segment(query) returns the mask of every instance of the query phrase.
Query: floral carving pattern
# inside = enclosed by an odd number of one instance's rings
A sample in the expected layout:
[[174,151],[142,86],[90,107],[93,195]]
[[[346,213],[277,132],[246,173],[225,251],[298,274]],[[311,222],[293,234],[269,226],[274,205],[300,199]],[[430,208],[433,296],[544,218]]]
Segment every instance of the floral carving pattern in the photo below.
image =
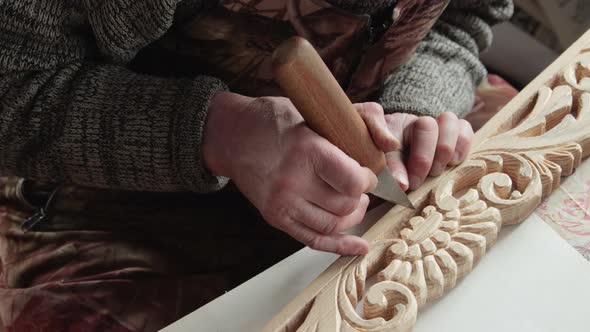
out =
[[305,315],[285,330],[292,331],[406,331],[412,329],[420,306],[441,296],[455,286],[456,282],[470,272],[495,241],[502,226],[516,224],[524,220],[560,183],[561,177],[571,175],[582,159],[590,154],[590,55],[590,49],[586,49],[549,82],[537,90],[537,94],[520,110],[523,116],[513,120],[512,124],[481,140],[466,162],[445,175],[430,192],[430,196],[419,213],[383,239],[373,242],[369,254],[352,261],[315,296]]

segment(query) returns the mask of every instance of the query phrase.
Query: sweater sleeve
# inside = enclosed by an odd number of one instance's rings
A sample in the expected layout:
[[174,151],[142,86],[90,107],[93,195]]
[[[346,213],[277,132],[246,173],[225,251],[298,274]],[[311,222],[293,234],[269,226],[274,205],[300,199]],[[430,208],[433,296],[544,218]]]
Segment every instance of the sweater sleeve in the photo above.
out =
[[2,75],[0,82],[1,107],[0,120],[0,169],[3,174],[16,175],[46,181],[64,181],[87,186],[136,190],[155,190],[159,191],[188,190],[203,192],[214,190],[223,185],[224,179],[214,177],[204,168],[200,150],[209,100],[215,92],[225,88],[222,83],[212,78],[200,77],[193,79],[164,79],[140,75],[118,66],[78,63],[50,70],[21,72]]
[[404,112],[425,115],[435,116],[445,111],[453,112],[461,117],[471,110],[475,96],[475,89],[487,73],[485,68],[479,59],[479,54],[491,44],[492,38],[491,25],[509,19],[513,11],[512,0],[451,0],[450,4],[432,30],[419,45],[413,58],[394,73],[385,84],[379,101],[388,112]]
[[[105,42],[107,15],[102,21],[97,13],[89,15],[96,37],[86,29],[78,9],[66,6],[60,1],[47,1],[47,7],[32,11],[14,1],[9,0],[0,4],[0,105],[0,174],[21,176],[44,181],[56,181],[96,187],[132,190],[167,191],[189,190],[199,192],[207,192],[220,188],[227,180],[213,176],[204,166],[200,149],[210,99],[218,91],[226,89],[225,85],[217,79],[203,76],[189,79],[162,78],[135,73],[125,67],[125,63],[140,48],[165,31],[165,27],[151,29],[149,24],[159,23],[146,18],[147,25],[121,20],[125,26],[121,29],[111,26],[112,38],[117,38],[117,44]],[[107,49],[111,45],[117,45],[116,52],[98,53],[95,39],[100,49]],[[169,18],[163,25],[170,24],[174,7],[171,3],[166,11]],[[116,1],[104,1],[103,10]],[[125,42],[125,33],[130,37],[131,43]],[[135,35],[124,29],[136,29]],[[154,1],[137,1],[143,5]],[[76,20],[82,22],[76,27]]]

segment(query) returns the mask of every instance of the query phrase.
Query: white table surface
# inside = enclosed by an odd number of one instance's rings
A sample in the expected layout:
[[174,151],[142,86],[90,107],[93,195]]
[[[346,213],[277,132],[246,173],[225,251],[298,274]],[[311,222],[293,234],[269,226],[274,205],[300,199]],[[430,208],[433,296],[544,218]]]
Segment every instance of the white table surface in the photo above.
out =
[[[590,331],[590,307],[587,303],[590,299],[590,263],[586,260],[537,216],[533,215],[520,225],[507,227],[501,231],[498,241],[469,275],[440,300],[421,310],[414,331],[536,331]],[[258,331],[293,298],[336,259],[336,255],[318,252],[305,248],[294,254],[262,273],[163,330],[167,332],[202,331]],[[365,228],[378,219],[390,207],[382,206],[368,213]]]

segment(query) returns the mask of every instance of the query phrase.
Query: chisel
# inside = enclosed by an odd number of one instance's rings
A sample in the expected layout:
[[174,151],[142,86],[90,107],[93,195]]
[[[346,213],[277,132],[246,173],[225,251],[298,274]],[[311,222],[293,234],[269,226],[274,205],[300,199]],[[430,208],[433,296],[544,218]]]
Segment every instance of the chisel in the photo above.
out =
[[413,205],[405,193],[394,179],[386,165],[385,155],[375,144],[370,135],[369,130],[351,102],[319,55],[310,43],[302,37],[292,37],[280,45],[274,52],[272,62],[274,79],[301,114],[310,128],[339,148],[361,165],[370,168],[378,177],[378,184],[372,194],[391,202],[415,209]]

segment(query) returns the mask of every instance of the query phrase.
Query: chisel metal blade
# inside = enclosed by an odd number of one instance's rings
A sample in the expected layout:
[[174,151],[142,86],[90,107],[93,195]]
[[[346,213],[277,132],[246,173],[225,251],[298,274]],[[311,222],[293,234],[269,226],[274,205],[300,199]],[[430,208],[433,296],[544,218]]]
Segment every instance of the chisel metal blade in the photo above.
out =
[[401,205],[415,210],[414,206],[406,194],[392,176],[388,168],[386,166],[378,176],[378,183],[376,189],[371,192],[373,194],[381,198],[396,204],[400,204]]

